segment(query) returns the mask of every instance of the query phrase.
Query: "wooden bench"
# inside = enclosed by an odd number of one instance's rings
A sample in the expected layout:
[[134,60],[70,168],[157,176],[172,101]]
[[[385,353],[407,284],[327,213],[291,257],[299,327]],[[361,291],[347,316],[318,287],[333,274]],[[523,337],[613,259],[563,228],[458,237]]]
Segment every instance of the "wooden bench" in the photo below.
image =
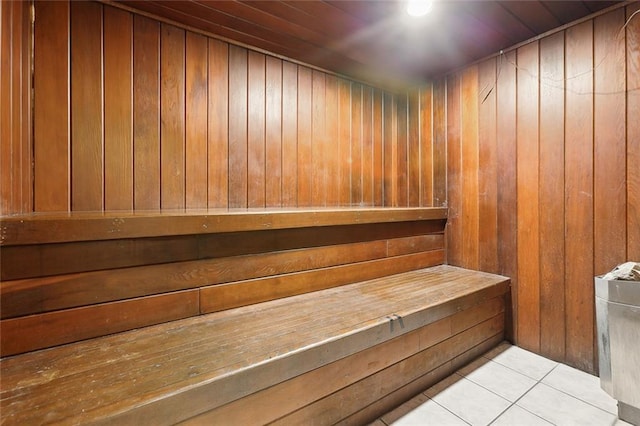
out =
[[[442,265],[442,213],[427,209],[388,211],[352,211],[254,213],[250,212],[184,215],[177,221],[166,215],[150,215],[163,224],[149,225],[147,216],[130,226],[132,216],[117,220],[107,215],[92,217],[84,223],[49,218],[24,221],[26,225],[3,220],[2,344],[0,409],[3,424],[79,423],[140,424],[270,424],[363,424],[395,406],[504,340],[504,305],[510,281],[504,277]],[[19,259],[16,253],[29,254],[38,262],[30,268],[13,264],[5,273],[6,261]],[[138,248],[185,246],[198,248],[139,254]],[[184,278],[176,290],[161,279],[167,270]],[[193,297],[193,310],[178,296],[186,293]],[[159,285],[146,285],[144,272],[150,272]],[[141,286],[129,285],[124,277],[143,279]],[[294,260],[316,254],[321,258],[306,263]],[[63,257],[70,262],[63,268],[51,260]],[[96,257],[107,246],[120,251]],[[158,305],[148,301],[170,297]],[[225,271],[232,275],[214,282]],[[184,313],[182,319],[172,317],[176,311]],[[14,306],[22,300],[37,302]],[[292,216],[281,222],[280,213]],[[256,239],[238,246],[250,236]]]

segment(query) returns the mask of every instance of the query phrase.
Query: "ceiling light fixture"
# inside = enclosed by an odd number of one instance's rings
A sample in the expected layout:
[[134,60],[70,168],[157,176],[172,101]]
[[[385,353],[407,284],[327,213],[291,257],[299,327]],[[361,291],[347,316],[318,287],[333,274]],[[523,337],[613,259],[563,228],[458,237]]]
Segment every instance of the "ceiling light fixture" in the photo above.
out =
[[432,8],[433,4],[433,0],[408,0],[407,4],[407,8],[406,10],[409,15],[415,17],[420,17],[426,15]]

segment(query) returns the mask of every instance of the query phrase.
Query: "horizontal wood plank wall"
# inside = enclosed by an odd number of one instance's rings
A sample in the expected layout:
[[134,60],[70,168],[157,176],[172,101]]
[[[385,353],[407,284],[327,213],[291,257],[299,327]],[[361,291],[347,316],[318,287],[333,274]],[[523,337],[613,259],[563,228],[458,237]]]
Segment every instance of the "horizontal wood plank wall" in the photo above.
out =
[[[106,5],[92,2],[36,2],[35,85],[35,182],[21,182],[15,187],[35,194],[35,211],[62,211],[139,210],[221,207],[414,206],[443,206],[444,166],[434,157],[443,150],[442,145],[434,147],[431,128],[432,86],[413,93],[392,93],[220,41]],[[29,176],[29,161],[12,172]],[[10,149],[11,138],[3,138],[3,150]],[[20,212],[26,208],[7,208],[7,213]]]
[[446,103],[434,102],[433,116],[436,124],[446,108],[450,221],[448,225],[448,262],[455,265],[504,274],[512,278],[515,339],[518,344],[535,352],[590,372],[597,371],[593,278],[628,260],[639,261],[638,166],[638,127],[636,118],[640,94],[638,54],[640,15],[635,15],[623,30],[624,23],[640,6],[632,3],[458,72],[435,84],[433,94],[446,93]]

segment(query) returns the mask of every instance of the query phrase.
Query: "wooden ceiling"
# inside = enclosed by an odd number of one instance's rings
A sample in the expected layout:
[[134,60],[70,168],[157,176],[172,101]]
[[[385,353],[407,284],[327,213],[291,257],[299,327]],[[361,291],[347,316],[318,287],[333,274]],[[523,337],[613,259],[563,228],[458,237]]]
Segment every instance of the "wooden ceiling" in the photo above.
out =
[[218,0],[166,1],[136,1],[124,0],[119,3],[219,36],[325,69],[383,86],[415,84],[441,75],[459,67],[615,4],[615,1],[436,1],[430,14],[421,18],[411,18],[405,13],[405,0],[291,0],[224,1]]

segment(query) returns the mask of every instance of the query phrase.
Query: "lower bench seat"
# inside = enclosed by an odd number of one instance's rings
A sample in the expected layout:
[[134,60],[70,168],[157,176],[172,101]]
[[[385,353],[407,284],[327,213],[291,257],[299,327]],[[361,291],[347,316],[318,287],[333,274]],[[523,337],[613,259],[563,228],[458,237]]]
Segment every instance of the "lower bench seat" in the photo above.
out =
[[442,265],[191,318],[7,358],[0,361],[2,424],[11,425],[58,423],[69,424],[232,424],[363,424],[405,400],[504,340],[505,297],[509,289],[509,278]]

